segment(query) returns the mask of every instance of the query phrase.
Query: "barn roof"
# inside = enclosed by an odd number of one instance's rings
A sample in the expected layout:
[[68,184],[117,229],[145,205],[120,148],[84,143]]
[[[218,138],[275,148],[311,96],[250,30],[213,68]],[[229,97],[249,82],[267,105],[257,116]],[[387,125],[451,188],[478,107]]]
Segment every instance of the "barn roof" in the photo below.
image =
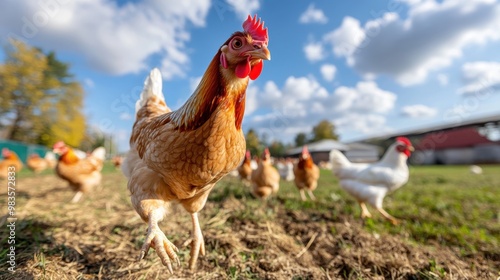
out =
[[[332,149],[336,149],[341,151],[345,151],[349,149],[348,146],[335,140],[328,139],[326,140],[322,140],[315,142],[307,144],[308,149],[310,153],[319,152],[328,152],[332,150]],[[293,148],[287,151],[287,155],[296,155],[301,153],[302,151],[302,146],[300,147]]]
[[431,150],[454,148],[461,148],[472,147],[477,145],[484,144],[495,143],[487,138],[486,136],[482,135],[478,132],[477,128],[471,127],[467,127],[465,128],[459,128],[457,129],[439,132],[433,132],[426,135],[424,137],[419,143],[416,147],[419,150],[426,150],[433,149]]
[[348,150],[367,151],[377,151],[382,148],[379,148],[381,147],[375,145],[363,143],[349,143],[347,144]]

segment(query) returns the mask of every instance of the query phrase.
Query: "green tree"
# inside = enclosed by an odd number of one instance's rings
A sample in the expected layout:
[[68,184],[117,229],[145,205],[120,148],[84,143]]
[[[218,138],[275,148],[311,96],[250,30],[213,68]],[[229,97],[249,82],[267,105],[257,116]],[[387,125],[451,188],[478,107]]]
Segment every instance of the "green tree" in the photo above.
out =
[[338,136],[335,132],[335,126],[330,122],[326,120],[322,120],[315,126],[314,126],[312,131],[313,137],[310,142],[313,142],[325,139],[329,139],[338,140]]
[[269,150],[272,156],[277,157],[282,157],[285,155],[286,149],[287,148],[282,142],[278,141],[273,141],[269,146]]
[[6,63],[0,66],[0,117],[3,119],[2,126],[11,128],[9,129],[6,138],[15,140],[26,141],[34,137],[41,128],[42,124],[39,118],[41,112],[38,107],[44,97],[45,89],[48,81],[45,80],[44,73],[47,68],[47,61],[45,56],[38,49],[31,48],[18,41],[11,41],[12,49],[6,49]]
[[297,147],[305,145],[307,143],[308,143],[307,135],[304,133],[298,133],[295,138],[295,144]]
[[55,53],[43,54],[41,50],[27,45],[20,41],[10,40],[10,46],[6,47],[6,56],[5,63],[0,66],[0,116],[3,120],[0,124],[4,129],[8,128],[7,138],[24,142],[40,144],[49,146],[57,141],[62,140],[72,146],[78,147],[85,133],[85,118],[82,111],[84,92],[80,84],[74,80],[73,76],[68,72],[69,66],[56,58]]
[[252,129],[249,129],[245,137],[247,150],[250,150],[251,154],[254,155],[258,155],[262,152],[261,143],[257,133]]

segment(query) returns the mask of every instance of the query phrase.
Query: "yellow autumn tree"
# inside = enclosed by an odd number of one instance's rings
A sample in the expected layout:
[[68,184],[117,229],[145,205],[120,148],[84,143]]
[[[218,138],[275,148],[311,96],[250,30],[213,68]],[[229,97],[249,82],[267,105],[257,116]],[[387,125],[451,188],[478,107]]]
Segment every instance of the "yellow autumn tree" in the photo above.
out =
[[6,56],[5,63],[0,66],[0,116],[1,120],[0,125],[7,133],[5,133],[7,139],[49,146],[57,141],[62,140],[72,146],[79,146],[85,134],[85,117],[82,111],[84,92],[82,87],[69,72],[68,64],[58,61],[54,53],[45,54],[38,49],[27,45],[21,41],[11,40],[10,45],[6,47]]

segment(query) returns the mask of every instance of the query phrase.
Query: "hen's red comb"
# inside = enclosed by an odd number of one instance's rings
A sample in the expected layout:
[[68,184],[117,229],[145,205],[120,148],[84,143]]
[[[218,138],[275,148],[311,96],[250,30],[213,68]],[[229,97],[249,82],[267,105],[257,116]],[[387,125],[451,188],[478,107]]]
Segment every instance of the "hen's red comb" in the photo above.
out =
[[257,15],[255,15],[253,19],[250,15],[248,15],[247,20],[242,25],[245,32],[249,33],[255,41],[256,40],[263,41],[267,43],[268,41],[268,29],[264,27],[264,21],[261,22],[261,21],[260,17],[257,21]]
[[412,145],[409,139],[405,137],[399,136],[401,137],[397,137],[396,140],[396,141],[404,143],[407,146],[412,146]]
[[304,145],[302,150],[302,154],[306,155],[310,153],[309,152],[307,146],[308,145]]
[[57,142],[53,145],[53,149],[60,148],[64,147],[65,145],[65,143],[63,141],[59,141]]

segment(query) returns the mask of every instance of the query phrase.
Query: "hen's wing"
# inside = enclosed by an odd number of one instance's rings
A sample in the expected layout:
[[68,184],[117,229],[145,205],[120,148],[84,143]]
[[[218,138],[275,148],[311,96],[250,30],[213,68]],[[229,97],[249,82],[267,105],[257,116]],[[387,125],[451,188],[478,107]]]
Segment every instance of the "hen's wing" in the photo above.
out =
[[92,158],[87,158],[82,160],[81,160],[74,164],[67,164],[63,162],[59,162],[56,169],[58,175],[62,178],[74,184],[78,184],[83,182],[88,176],[92,176],[96,173],[99,173],[102,168],[102,162]]
[[382,202],[384,197],[388,190],[386,187],[369,184],[361,181],[349,179],[345,179],[340,181],[340,186],[359,201],[363,201],[367,202],[376,207],[382,207]]
[[366,168],[362,171],[358,173],[358,176],[354,179],[367,184],[379,186],[383,186],[390,187],[401,184],[405,183],[408,179],[408,172],[405,172],[405,170],[392,167],[376,165],[373,165]]
[[357,177],[359,173],[365,169],[369,165],[362,163],[353,163],[348,160],[340,151],[336,150],[332,150],[330,153],[330,162],[332,165],[332,171],[335,175],[341,179],[349,179],[349,178],[353,179]]

